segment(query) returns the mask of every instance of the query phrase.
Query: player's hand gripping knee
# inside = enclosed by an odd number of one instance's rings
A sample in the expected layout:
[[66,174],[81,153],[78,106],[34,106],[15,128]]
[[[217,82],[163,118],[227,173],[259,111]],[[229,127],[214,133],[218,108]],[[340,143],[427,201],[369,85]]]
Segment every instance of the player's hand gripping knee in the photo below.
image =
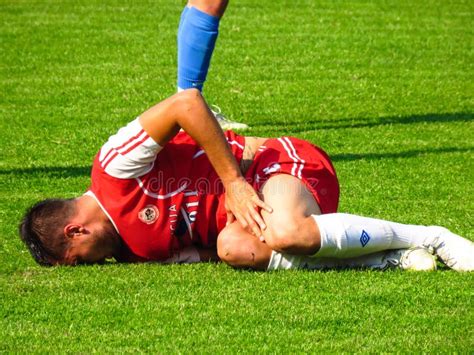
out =
[[261,200],[253,188],[244,178],[240,178],[231,183],[226,186],[225,204],[227,215],[227,224],[232,223],[235,219],[240,223],[242,227],[258,237],[262,237],[262,230],[266,230],[266,226],[260,214],[260,208],[270,213],[272,212],[272,208],[267,204]]

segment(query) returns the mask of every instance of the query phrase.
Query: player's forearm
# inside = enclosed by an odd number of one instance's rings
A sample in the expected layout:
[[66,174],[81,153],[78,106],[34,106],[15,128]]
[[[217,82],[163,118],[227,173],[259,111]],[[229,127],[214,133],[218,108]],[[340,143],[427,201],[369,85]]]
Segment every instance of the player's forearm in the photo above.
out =
[[178,123],[205,151],[209,160],[225,186],[242,177],[240,169],[224,135],[216,120],[204,101],[204,100],[194,107],[193,111],[185,114],[178,118]]

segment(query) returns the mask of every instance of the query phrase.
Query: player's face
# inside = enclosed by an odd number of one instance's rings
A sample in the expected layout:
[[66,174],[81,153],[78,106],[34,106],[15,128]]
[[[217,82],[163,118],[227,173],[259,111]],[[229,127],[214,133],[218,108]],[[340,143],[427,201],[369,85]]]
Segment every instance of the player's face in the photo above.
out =
[[103,263],[106,258],[112,257],[113,251],[113,243],[115,231],[110,224],[105,223],[93,226],[88,229],[86,233],[79,235],[72,240],[71,245],[65,258],[63,264],[69,265],[88,264]]

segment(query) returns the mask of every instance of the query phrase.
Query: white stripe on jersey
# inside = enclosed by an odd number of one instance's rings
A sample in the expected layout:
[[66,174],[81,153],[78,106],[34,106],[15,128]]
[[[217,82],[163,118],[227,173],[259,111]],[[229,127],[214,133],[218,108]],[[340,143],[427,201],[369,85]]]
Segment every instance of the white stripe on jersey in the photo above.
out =
[[117,151],[121,154],[125,154],[136,144],[143,140],[147,139],[148,137],[147,133],[143,130],[142,131],[137,137],[135,137],[128,142],[125,142],[121,145],[123,146],[116,147]]
[[[244,146],[243,146],[239,143],[237,141],[231,140],[227,140],[228,144],[230,145],[234,145],[238,146],[241,150],[244,150]],[[202,149],[197,152],[196,152],[192,158],[193,159],[194,159],[206,153]]]
[[193,239],[193,235],[192,230],[191,223],[188,216],[186,212],[182,207],[181,209],[180,209],[183,216],[183,218],[187,226],[190,236],[191,239]]
[[293,144],[288,137],[283,137],[283,139],[287,142],[291,149],[294,155],[300,162],[300,165],[297,175],[301,180],[302,176],[301,174],[305,163],[305,159],[304,161],[297,153],[295,148]]
[[[136,134],[133,132],[127,132],[126,130],[130,126],[126,126],[117,133],[114,137],[116,141],[106,154],[102,158],[102,151],[100,155],[99,160],[102,166],[107,165],[106,161],[112,152],[123,154],[127,152],[127,150],[137,143],[141,140],[145,140],[145,136],[147,136],[146,132],[142,129]],[[134,134],[131,138],[129,134]],[[124,130],[127,133],[123,134]],[[132,123],[136,123],[133,120]],[[140,128],[141,126],[137,127]],[[122,133],[122,135],[119,134]]]
[[285,142],[282,138],[278,138],[278,141],[281,143],[288,155],[294,162],[291,172],[292,175],[295,176],[298,161],[292,154],[290,150],[287,146]]
[[196,152],[192,158],[193,159],[194,159],[206,153],[205,152],[205,151],[201,149],[201,151],[200,149],[197,153]]
[[176,190],[164,195],[157,194],[149,191],[144,185],[142,181],[138,178],[135,178],[143,192],[148,196],[161,200],[169,198],[181,192],[187,188],[188,184],[184,184],[179,188]]
[[234,140],[230,141],[228,139],[228,144],[230,145],[234,145],[238,146],[241,150],[244,150],[244,146],[241,145],[241,144]]
[[162,148],[159,144],[154,141],[146,132],[141,125],[138,118],[119,129],[117,133],[109,137],[108,141],[102,146],[99,155],[99,163],[106,173],[114,177],[122,179],[130,179],[139,177],[149,172],[153,167],[157,154]]
[[110,215],[92,191],[88,190],[84,195],[90,196],[90,197],[94,198],[94,199],[102,210],[106,215],[111,222],[114,227],[114,228],[119,235],[120,235],[120,233],[114,221]]
[[110,162],[118,155],[118,153],[113,147],[112,150],[111,148],[107,154],[106,154],[104,159],[101,163],[101,166],[104,170]]

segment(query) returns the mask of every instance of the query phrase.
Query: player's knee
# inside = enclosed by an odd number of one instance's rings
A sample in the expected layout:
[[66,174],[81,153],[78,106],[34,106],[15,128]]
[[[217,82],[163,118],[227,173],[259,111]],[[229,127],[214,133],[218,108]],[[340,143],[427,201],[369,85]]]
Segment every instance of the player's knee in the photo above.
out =
[[298,229],[297,224],[292,221],[285,222],[283,219],[281,222],[274,222],[269,228],[267,232],[264,236],[267,243],[271,249],[284,252],[293,246],[297,237]]
[[225,11],[228,4],[228,0],[204,0],[206,1],[198,0],[190,0],[189,3],[192,6],[194,6],[201,11],[213,16],[222,17]]
[[282,218],[273,220],[264,236],[267,243],[271,249],[282,252],[290,252],[312,250],[319,248],[319,239],[314,230],[314,226],[310,225],[315,222],[310,218],[304,217],[296,219],[286,219]]

